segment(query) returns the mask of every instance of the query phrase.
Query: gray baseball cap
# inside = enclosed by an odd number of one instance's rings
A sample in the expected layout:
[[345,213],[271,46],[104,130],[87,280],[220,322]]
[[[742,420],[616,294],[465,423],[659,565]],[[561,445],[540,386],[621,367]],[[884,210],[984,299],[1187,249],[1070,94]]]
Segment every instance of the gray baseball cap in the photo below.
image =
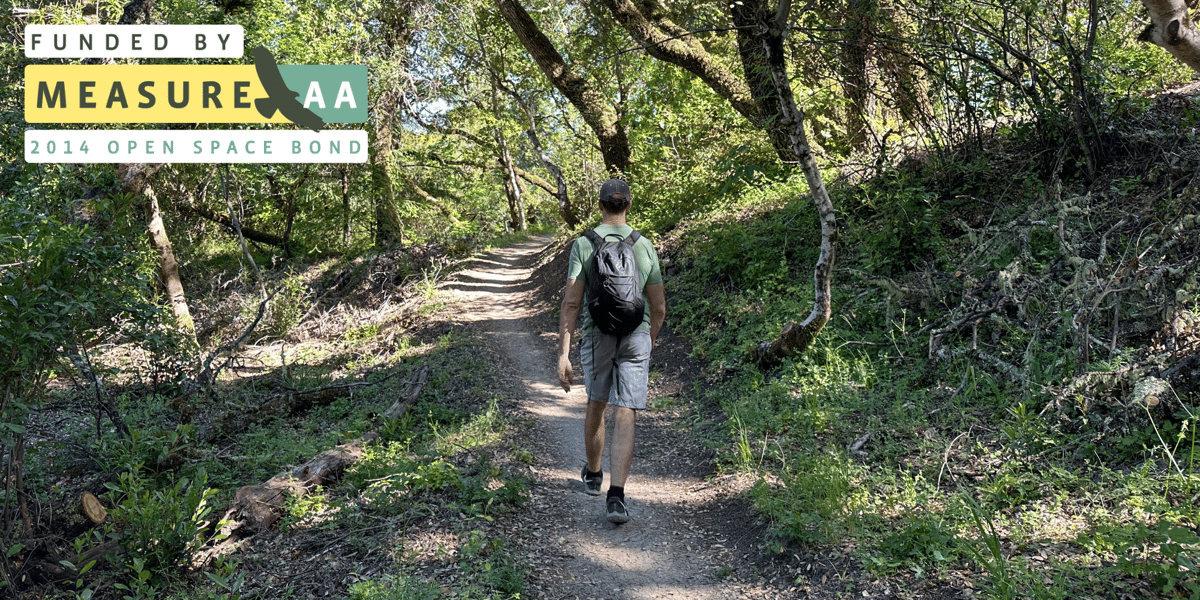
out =
[[628,184],[624,181],[619,179],[610,179],[601,186],[599,196],[600,201],[613,204],[622,204],[631,200],[631,194]]

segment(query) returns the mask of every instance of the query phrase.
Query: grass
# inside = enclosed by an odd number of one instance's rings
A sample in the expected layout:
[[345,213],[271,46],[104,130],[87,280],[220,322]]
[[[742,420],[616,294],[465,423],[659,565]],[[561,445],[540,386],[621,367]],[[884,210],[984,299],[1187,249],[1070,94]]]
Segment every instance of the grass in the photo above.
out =
[[[775,336],[784,322],[804,316],[811,306],[811,272],[817,227],[801,181],[783,181],[708,202],[670,233],[674,253],[684,270],[668,282],[674,327],[694,341],[693,355],[710,365],[711,384],[684,400],[714,404],[726,418],[719,460],[723,468],[752,472],[761,479],[749,494],[773,525],[769,549],[781,552],[791,545],[823,547],[853,546],[864,568],[879,574],[913,573],[951,584],[950,570],[970,579],[991,598],[1108,598],[1112,593],[1193,595],[1200,578],[1192,562],[1200,546],[1191,534],[1200,518],[1194,505],[1200,474],[1195,468],[1195,397],[1173,397],[1173,414],[1126,402],[1129,383],[1106,384],[1110,373],[1126,373],[1147,355],[1136,345],[1094,353],[1083,385],[1076,378],[1078,337],[1070,325],[1076,285],[1057,232],[1033,226],[1026,237],[971,232],[947,224],[972,218],[973,206],[949,199],[962,192],[899,170],[889,176],[837,191],[845,203],[831,320],[810,350],[766,374],[743,363],[752,344]],[[959,317],[975,297],[1019,289],[1025,300],[931,341],[934,333]],[[992,214],[995,223],[1042,210],[1036,178],[1019,178],[1033,187],[1005,186],[1014,196]],[[1112,239],[1103,272],[1144,249],[1135,238]],[[1127,299],[1123,313],[1135,314],[1178,296],[1170,289]],[[970,184],[985,185],[986,178],[1011,176],[987,167]],[[1193,303],[1185,292],[1176,306],[1187,319]],[[947,349],[942,359],[931,355],[937,342]],[[1065,216],[1065,229],[1084,225]],[[856,453],[849,447],[866,438]]]

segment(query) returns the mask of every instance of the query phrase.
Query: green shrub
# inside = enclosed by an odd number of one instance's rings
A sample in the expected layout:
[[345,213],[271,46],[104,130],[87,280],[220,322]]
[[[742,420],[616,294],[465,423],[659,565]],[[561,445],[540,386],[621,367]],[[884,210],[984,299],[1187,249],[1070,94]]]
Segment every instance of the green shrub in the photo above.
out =
[[267,330],[270,334],[280,337],[287,335],[290,331],[298,325],[308,307],[307,299],[308,289],[301,276],[297,274],[291,274],[280,284],[282,289],[277,293],[271,304],[269,320],[267,324]]
[[771,486],[761,479],[750,491],[757,507],[772,518],[775,533],[786,539],[801,543],[829,543],[837,540],[854,524],[858,501],[855,496],[852,474],[854,467],[845,460],[824,454],[798,454],[790,457],[786,467],[780,475],[781,485]]
[[1115,568],[1122,573],[1137,577],[1148,574],[1153,577],[1155,588],[1167,597],[1188,598],[1192,600],[1200,600],[1200,538],[1193,528],[1162,519],[1152,528],[1140,523],[1127,527],[1108,527],[1099,531],[1096,537],[1111,546],[1118,558]]
[[919,573],[930,567],[945,566],[957,559],[961,552],[958,539],[953,531],[947,528],[945,522],[925,514],[918,514],[904,520],[900,526],[885,533],[879,541],[878,548],[883,557],[871,557],[870,563],[885,570],[894,566],[909,566]]
[[500,594],[502,598],[519,598],[526,585],[522,566],[511,557],[510,553],[504,552],[504,540],[500,538],[489,538],[483,531],[473,530],[467,534],[466,539],[459,551],[459,562],[463,570]]
[[201,533],[212,510],[208,502],[218,491],[207,487],[207,476],[202,470],[195,479],[180,478],[173,485],[161,487],[132,470],[121,474],[117,482],[106,484],[114,500],[114,507],[111,512],[111,529],[123,550],[144,567],[136,571],[156,573],[189,563],[194,553],[205,543]]
[[171,430],[160,426],[153,426],[142,429],[131,429],[129,438],[100,449],[104,456],[100,459],[110,471],[126,470],[137,472],[150,468],[154,468],[171,455],[193,445],[195,441],[195,426],[180,424]]
[[860,233],[872,272],[895,275],[912,269],[935,257],[942,244],[936,194],[926,190],[922,183],[897,175],[866,184],[859,193],[864,196],[863,203],[867,209],[876,213],[870,220],[870,227]]
[[400,576],[388,577],[378,580],[365,581],[356,583],[349,587],[350,596],[351,600],[435,600],[442,597],[442,589],[435,584],[421,580],[414,576]]
[[347,469],[345,481],[357,490],[373,509],[387,515],[395,515],[403,512],[412,504],[412,495],[442,491],[450,488],[463,489],[462,476],[454,465],[441,460],[415,457],[408,453],[405,445],[393,442],[365,450],[363,456]]

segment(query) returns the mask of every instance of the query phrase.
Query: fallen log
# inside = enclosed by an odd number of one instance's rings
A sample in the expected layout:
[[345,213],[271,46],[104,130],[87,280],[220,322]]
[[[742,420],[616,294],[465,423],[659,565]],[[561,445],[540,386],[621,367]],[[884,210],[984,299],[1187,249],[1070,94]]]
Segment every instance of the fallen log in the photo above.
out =
[[[225,547],[237,541],[268,529],[278,521],[285,501],[288,497],[302,496],[317,488],[338,481],[348,466],[362,456],[363,450],[380,437],[376,431],[371,431],[356,440],[322,452],[300,466],[280,474],[263,483],[241,487],[235,494],[233,501],[221,520],[224,524],[218,532],[226,539],[219,547]],[[419,397],[428,381],[429,369],[424,365],[411,379],[398,400],[376,420],[376,427],[384,421],[402,417]],[[207,555],[212,556],[220,552],[215,548]]]
[[[223,226],[232,232],[236,232],[235,225],[230,216],[214,211],[205,206],[198,204],[183,203],[179,207],[186,212],[190,212]],[[243,224],[239,224],[242,235],[247,239],[286,250],[288,243],[284,238],[267,232],[263,232],[247,227]]]
[[378,438],[377,433],[371,432],[351,442],[320,453],[302,465],[278,475],[263,483],[241,487],[236,493],[231,505],[222,520],[227,521],[220,533],[234,540],[267,530],[279,520],[281,510],[287,497],[302,496],[318,487],[338,481],[348,465],[361,457],[363,449]]
[[386,411],[382,415],[383,419],[390,420],[401,418],[414,403],[428,381],[429,370],[427,366],[423,366],[408,384],[398,400]]
[[[337,482],[348,466],[361,457],[363,450],[380,438],[374,430],[350,442],[320,453],[300,466],[280,474],[263,483],[241,487],[235,494],[230,506],[222,518],[218,538],[221,542],[196,557],[198,563],[203,564],[232,547],[239,541],[268,529],[280,520],[283,506],[288,497],[302,496],[322,486]],[[109,540],[79,553],[65,557],[53,553],[37,562],[38,581],[58,583],[76,578],[82,568],[92,561],[99,561],[119,550],[116,540]],[[268,404],[299,412],[323,402],[327,403],[348,394],[355,387],[379,383],[392,377],[394,373],[377,382],[343,384],[281,395]],[[402,417],[416,401],[428,382],[429,368],[423,365],[412,377],[396,402],[375,421],[374,428],[387,421]],[[81,498],[80,512],[94,523],[102,523],[108,514],[96,497],[86,492]]]

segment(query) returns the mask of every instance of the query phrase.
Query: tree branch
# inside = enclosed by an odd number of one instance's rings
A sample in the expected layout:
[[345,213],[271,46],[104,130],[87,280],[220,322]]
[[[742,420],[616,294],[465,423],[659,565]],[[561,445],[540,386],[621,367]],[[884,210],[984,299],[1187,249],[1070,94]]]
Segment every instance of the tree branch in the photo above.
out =
[[1140,41],[1152,43],[1161,47],[1178,60],[1196,71],[1200,73],[1200,35],[1188,15],[1188,6],[1184,0],[1142,0],[1149,12],[1151,24],[1136,38]]

